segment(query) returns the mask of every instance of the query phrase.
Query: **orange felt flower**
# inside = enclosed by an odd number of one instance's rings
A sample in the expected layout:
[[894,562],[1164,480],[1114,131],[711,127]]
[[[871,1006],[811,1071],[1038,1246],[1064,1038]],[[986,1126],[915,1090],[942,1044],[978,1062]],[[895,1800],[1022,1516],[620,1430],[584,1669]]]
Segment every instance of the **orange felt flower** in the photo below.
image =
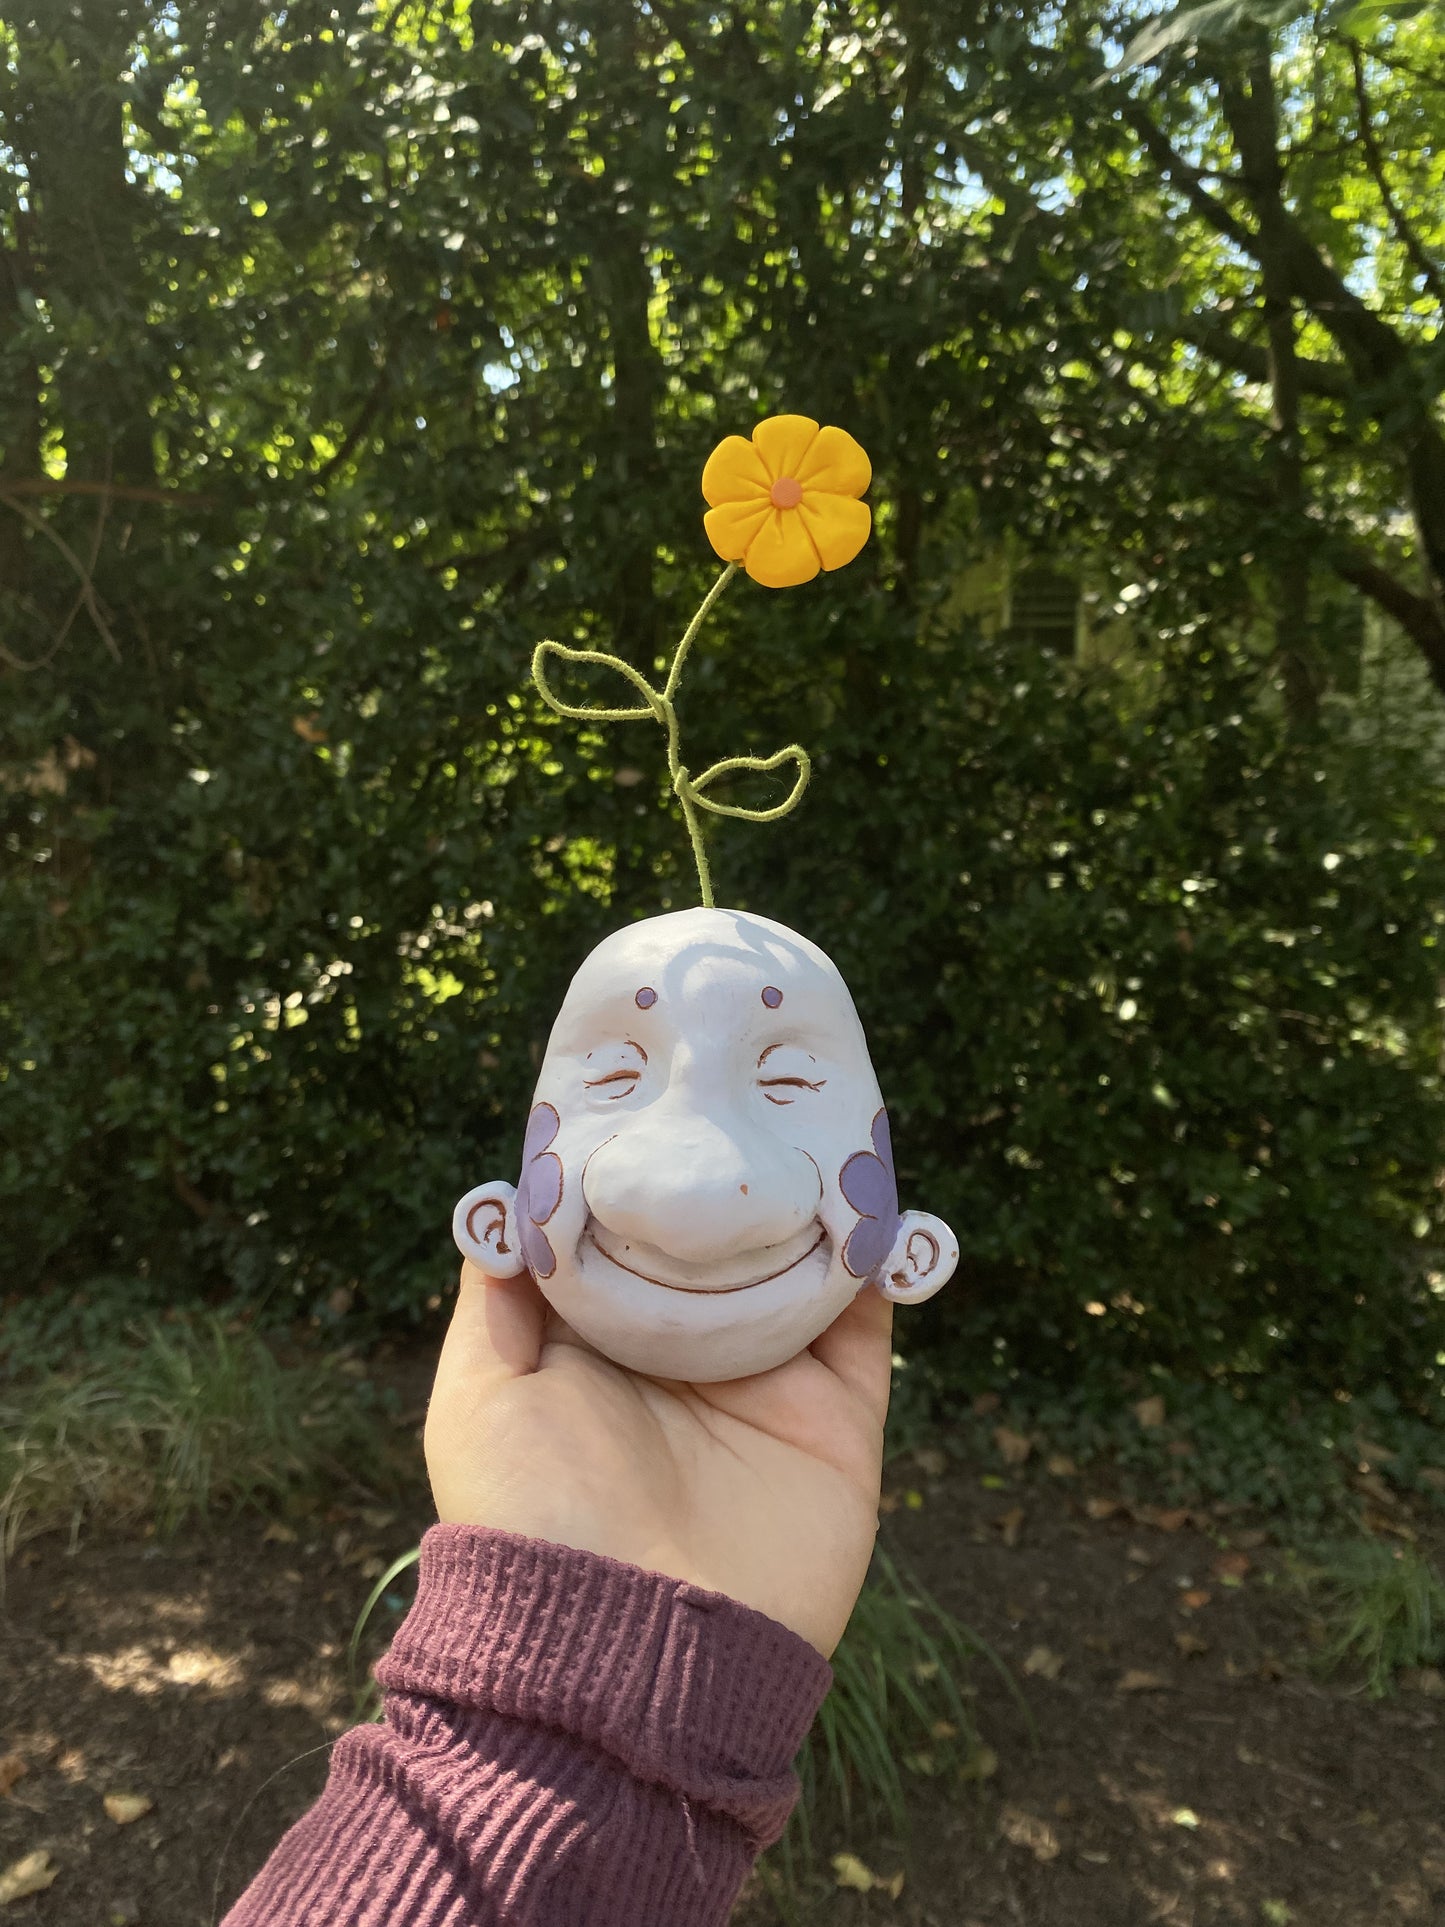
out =
[[839,568],[857,556],[871,531],[871,511],[859,498],[871,481],[871,466],[865,451],[848,432],[798,415],[779,415],[758,423],[750,440],[734,434],[724,439],[707,459],[701,488],[709,507],[703,522],[710,542],[723,561],[742,563],[751,578],[772,589],[809,582],[819,571]]

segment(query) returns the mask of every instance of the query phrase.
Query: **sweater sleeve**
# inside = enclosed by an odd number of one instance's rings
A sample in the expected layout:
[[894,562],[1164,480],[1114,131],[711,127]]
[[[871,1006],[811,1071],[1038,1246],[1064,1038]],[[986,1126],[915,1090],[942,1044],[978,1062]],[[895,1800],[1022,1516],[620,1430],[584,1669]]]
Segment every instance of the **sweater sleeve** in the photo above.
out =
[[489,1529],[438,1525],[423,1539],[418,1598],[376,1673],[385,1690],[385,1719],[338,1740],[323,1796],[283,1838],[222,1927],[712,1927],[724,1921],[755,1855],[780,1835],[798,1791],[791,1763],[827,1690],[832,1672],[812,1647],[775,1621],[714,1592],[592,1554]]

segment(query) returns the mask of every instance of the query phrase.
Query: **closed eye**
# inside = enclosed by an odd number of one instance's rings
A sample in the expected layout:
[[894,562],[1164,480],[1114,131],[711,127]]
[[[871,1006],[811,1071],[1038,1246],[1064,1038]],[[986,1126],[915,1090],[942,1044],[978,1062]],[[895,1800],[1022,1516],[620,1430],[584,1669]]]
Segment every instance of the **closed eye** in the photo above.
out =
[[628,1094],[622,1086],[635,1086],[641,1072],[636,1067],[616,1070],[600,1078],[586,1081],[586,1088],[590,1090],[611,1086],[619,1086],[611,1094],[612,1099]]
[[787,1104],[795,1101],[794,1097],[773,1095],[774,1091],[782,1089],[791,1090],[807,1089],[816,1092],[823,1088],[827,1080],[812,1081],[796,1076],[761,1079],[757,1081],[768,1100],[776,1104]]

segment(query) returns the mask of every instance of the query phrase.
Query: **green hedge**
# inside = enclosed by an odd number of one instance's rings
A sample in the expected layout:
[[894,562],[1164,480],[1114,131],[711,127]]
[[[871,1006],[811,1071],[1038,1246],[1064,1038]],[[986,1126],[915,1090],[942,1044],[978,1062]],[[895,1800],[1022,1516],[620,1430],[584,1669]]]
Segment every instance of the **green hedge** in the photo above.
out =
[[[834,953],[858,996],[894,1121],[904,1193],[954,1223],[964,1248],[962,1278],[908,1331],[959,1334],[1031,1370],[1068,1378],[1089,1358],[1191,1371],[1286,1367],[1344,1385],[1387,1374],[1424,1391],[1445,1339],[1426,1264],[1439,1219],[1438,943],[1445,872],[1411,754],[1333,732],[1286,742],[1245,663],[1201,647],[1167,667],[1147,704],[1048,656],[918,621],[860,572],[791,599],[735,588],[684,696],[687,754],[697,761],[802,734],[819,752],[814,786],[797,816],[762,830],[727,824],[713,836],[719,897],[790,920]],[[514,1164],[533,1071],[561,988],[590,943],[620,920],[692,899],[682,836],[659,791],[660,749],[647,728],[591,739],[541,713],[521,680],[529,634],[476,632],[436,590],[419,659],[398,647],[386,617],[404,567],[390,558],[355,576],[360,619],[345,638],[307,631],[289,547],[271,562],[281,613],[218,597],[204,703],[121,802],[76,802],[94,772],[74,771],[68,794],[25,797],[34,864],[13,870],[0,903],[7,955],[3,1191],[14,1285],[126,1268],[316,1306],[343,1285],[378,1315],[413,1315],[450,1271],[449,1205],[463,1186]],[[279,667],[304,631],[310,707]]]
[[[1059,229],[1012,189],[985,207],[951,175],[990,127],[1006,182],[1018,167],[1006,140],[1059,111],[1057,82],[1019,59],[1018,24],[963,50],[923,16],[902,60],[784,7],[674,8],[675,48],[648,7],[229,8],[183,0],[166,10],[90,5],[17,18],[6,44],[0,295],[0,816],[0,1196],[9,1292],[115,1274],[312,1310],[351,1288],[376,1318],[413,1317],[452,1269],[447,1214],[460,1188],[513,1163],[534,1070],[561,987],[606,928],[692,897],[653,730],[590,737],[540,712],[525,683],[531,647],[546,634],[653,660],[710,579],[696,483],[715,440],[783,408],[846,424],[874,458],[875,540],[846,572],[787,595],[735,585],[689,670],[683,704],[689,766],[802,738],[818,756],[802,812],[766,830],[723,824],[714,838],[719,896],[795,922],[838,956],[873,1035],[908,1195],[954,1221],[966,1252],[961,1281],[904,1329],[1067,1380],[1091,1361],[1393,1381],[1411,1399],[1436,1386],[1445,1303],[1429,1283],[1441,1208],[1439,739],[1353,699],[1288,728],[1269,667],[1240,647],[1259,583],[1299,562],[1300,531],[1274,513],[1260,407],[1231,382],[1180,408],[1178,345],[1128,314],[1174,275],[1157,197],[1085,195]],[[1139,591],[1139,660],[1095,673],[951,621],[951,590],[1012,540],[1027,554],[1087,559],[1102,592]],[[1335,532],[1389,524],[1401,486],[1366,442],[1332,441],[1309,558],[1324,579]],[[1180,299],[1218,313],[1226,290],[1180,259]]]

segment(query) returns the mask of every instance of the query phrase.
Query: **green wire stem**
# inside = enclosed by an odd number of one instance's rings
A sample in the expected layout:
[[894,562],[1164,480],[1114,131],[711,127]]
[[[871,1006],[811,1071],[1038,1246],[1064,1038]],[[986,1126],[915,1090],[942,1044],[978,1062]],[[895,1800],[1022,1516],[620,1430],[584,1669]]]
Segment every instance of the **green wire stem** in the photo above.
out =
[[[663,687],[659,690],[623,659],[607,652],[572,648],[548,639],[537,644],[532,660],[532,675],[541,697],[556,713],[570,719],[619,722],[654,718],[665,730],[670,785],[679,803],[697,868],[703,907],[716,907],[699,811],[761,823],[777,820],[796,807],[811,777],[811,759],[806,749],[794,742],[766,757],[740,756],[724,758],[694,778],[680,759],[680,724],[675,699],[688,653],[710,611],[739,570],[736,562],[724,568],[694,615],[677,646]],[[642,701],[626,707],[571,704],[557,695],[548,680],[547,663],[552,656],[565,663],[600,665],[616,671],[636,690]],[[737,771],[769,771],[790,762],[796,767],[795,781],[786,799],[771,808],[757,809],[715,802],[705,793],[713,783]]]

